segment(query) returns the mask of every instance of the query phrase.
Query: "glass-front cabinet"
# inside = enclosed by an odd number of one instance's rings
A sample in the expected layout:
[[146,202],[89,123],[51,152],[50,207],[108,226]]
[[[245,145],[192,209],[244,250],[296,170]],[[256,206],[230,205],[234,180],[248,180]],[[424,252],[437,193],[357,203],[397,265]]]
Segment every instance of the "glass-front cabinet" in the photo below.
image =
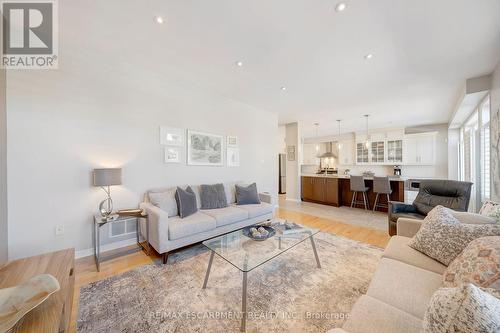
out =
[[368,149],[365,144],[366,143],[357,143],[356,146],[356,161],[358,164],[363,163],[368,163],[369,161],[369,153]]
[[375,142],[371,142],[371,160],[370,158],[371,163],[384,163],[385,161],[385,141],[373,141]]
[[392,163],[399,163],[403,162],[403,141],[402,139],[399,139],[395,140],[387,140],[387,162]]

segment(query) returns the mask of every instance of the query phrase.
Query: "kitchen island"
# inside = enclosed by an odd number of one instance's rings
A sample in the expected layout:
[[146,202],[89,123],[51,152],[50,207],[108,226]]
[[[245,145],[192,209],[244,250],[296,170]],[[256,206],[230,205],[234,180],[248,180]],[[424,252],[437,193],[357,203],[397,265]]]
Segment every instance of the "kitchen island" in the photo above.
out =
[[[301,197],[303,201],[329,205],[338,207],[343,206],[350,206],[353,194],[350,190],[350,177],[345,175],[303,174],[301,178]],[[404,191],[405,179],[400,177],[389,177],[392,193],[389,200],[404,202]],[[365,177],[365,185],[370,188],[367,193],[370,208],[373,208],[376,195],[373,191],[373,177]],[[379,203],[383,204],[387,204],[386,195],[379,195]],[[387,208],[378,207],[377,210],[387,212]],[[358,193],[358,200],[362,200],[362,195]],[[364,208],[364,205],[357,205],[356,208]]]

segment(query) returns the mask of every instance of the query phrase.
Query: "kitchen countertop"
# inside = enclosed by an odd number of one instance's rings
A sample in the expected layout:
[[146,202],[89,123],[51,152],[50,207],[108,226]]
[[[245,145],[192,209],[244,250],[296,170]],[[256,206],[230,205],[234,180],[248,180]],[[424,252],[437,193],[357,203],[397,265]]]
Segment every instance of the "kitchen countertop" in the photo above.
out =
[[[342,175],[337,175],[329,174],[331,175],[317,174],[308,174],[304,173],[300,175],[304,177],[309,177],[328,178],[348,179],[351,177],[349,175],[345,175],[341,174]],[[389,180],[392,181],[399,181],[403,182],[407,180],[409,178],[405,177],[389,176]],[[367,177],[364,177],[365,180],[373,180],[373,177],[365,176]]]

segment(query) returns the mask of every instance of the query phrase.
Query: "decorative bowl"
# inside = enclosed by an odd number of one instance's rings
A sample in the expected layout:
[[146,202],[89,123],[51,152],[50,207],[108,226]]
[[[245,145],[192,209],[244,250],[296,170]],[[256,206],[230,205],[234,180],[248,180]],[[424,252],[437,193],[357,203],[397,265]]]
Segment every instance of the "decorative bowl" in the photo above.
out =
[[[269,226],[266,226],[261,225],[257,226],[251,226],[243,228],[243,234],[251,239],[258,241],[262,241],[267,239],[275,235],[276,234],[276,230],[273,228]],[[262,227],[268,231],[268,235],[266,236],[253,237],[250,231],[251,228],[257,228]]]

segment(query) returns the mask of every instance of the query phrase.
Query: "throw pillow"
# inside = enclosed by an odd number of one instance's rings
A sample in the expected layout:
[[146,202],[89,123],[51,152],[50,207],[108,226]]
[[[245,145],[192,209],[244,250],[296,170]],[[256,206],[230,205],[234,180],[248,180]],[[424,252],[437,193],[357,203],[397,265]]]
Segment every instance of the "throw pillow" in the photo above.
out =
[[424,220],[421,228],[413,238],[408,245],[413,248],[442,263],[447,266],[457,257],[472,240],[482,237],[489,236],[500,236],[500,224],[468,224],[460,223],[447,209],[442,206],[436,206],[428,215]]
[[236,199],[237,205],[259,204],[261,203],[257,190],[256,183],[252,183],[251,185],[245,186],[235,185],[236,191]]
[[441,288],[436,291],[430,300],[429,305],[423,319],[423,332],[428,333],[446,333],[467,332],[474,333],[479,332],[490,333],[499,332],[500,328],[500,290],[486,289],[479,288],[471,284],[467,284],[459,288]]
[[479,214],[486,216],[492,216],[492,214],[496,213],[500,208],[500,203],[493,202],[493,201],[488,200],[486,201],[485,201],[481,208],[479,212]]
[[167,213],[169,217],[177,216],[178,212],[177,203],[175,197],[176,192],[176,188],[172,188],[162,192],[149,192],[148,194],[149,200],[154,206],[158,207],[163,210]]
[[221,184],[205,185],[201,185],[200,189],[201,209],[214,209],[227,207],[227,199],[224,188],[224,185],[220,183]]
[[500,290],[500,236],[491,236],[479,238],[470,242],[461,254],[448,266],[443,275],[443,286],[448,287],[456,287],[468,283],[472,283],[480,287],[488,288],[492,288]]
[[196,196],[193,190],[189,186],[184,190],[178,186],[177,188],[175,196],[177,203],[178,207],[179,215],[182,218],[192,215],[197,212],[197,205]]

